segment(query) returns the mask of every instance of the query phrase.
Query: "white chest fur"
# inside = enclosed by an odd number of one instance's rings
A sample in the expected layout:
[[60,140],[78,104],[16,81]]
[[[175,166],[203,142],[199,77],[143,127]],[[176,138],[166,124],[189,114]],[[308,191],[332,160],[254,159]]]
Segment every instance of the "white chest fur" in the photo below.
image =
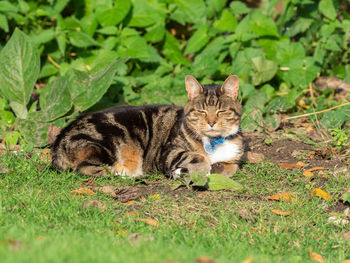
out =
[[[221,144],[216,144],[215,149],[212,153],[208,154],[212,165],[213,164],[219,162],[224,162],[229,161],[235,158],[241,151],[240,146],[228,140]],[[208,138],[204,138],[203,141],[203,145],[210,143]]]

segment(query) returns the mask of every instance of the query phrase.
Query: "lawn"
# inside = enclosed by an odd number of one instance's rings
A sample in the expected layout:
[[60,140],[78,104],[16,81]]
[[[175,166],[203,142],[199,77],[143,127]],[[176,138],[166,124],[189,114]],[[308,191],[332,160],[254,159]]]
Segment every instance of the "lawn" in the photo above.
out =
[[[43,154],[1,152],[0,191],[1,212],[0,221],[0,248],[1,262],[201,262],[312,262],[312,258],[329,262],[342,262],[350,259],[350,219],[349,204],[341,200],[341,195],[349,189],[350,179],[346,161],[339,170],[339,158],[321,161],[302,159],[305,167],[288,169],[279,166],[271,154],[278,152],[283,160],[283,150],[278,150],[279,144],[300,143],[287,140],[274,140],[256,147],[270,159],[254,164],[244,164],[241,169],[232,179],[244,186],[240,191],[210,191],[181,187],[172,191],[173,181],[161,175],[154,175],[138,180],[116,178],[88,178],[72,172],[60,172],[53,170]],[[302,175],[306,168],[312,168],[321,165],[329,169],[313,171],[313,176]],[[288,192],[287,199],[271,200],[267,197]],[[331,196],[311,194],[315,188],[321,189]],[[97,191],[104,186],[115,189],[112,193]],[[291,160],[287,164],[295,164],[297,159]],[[285,211],[285,215],[277,214]]]

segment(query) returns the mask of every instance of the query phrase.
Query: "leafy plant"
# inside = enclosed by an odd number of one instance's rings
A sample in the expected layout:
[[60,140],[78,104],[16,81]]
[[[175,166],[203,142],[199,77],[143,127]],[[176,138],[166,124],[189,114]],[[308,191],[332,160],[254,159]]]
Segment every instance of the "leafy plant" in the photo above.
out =
[[[334,105],[333,92],[329,90],[322,91],[314,89],[314,96],[309,96],[310,84],[320,75],[335,76],[350,83],[350,17],[347,11],[349,7],[346,1],[324,0],[283,0],[283,11],[276,11],[275,6],[279,1],[262,1],[260,9],[248,8],[244,2],[220,0],[165,1],[161,0],[116,1],[112,0],[72,1],[14,1],[4,0],[0,2],[0,37],[3,47],[0,54],[0,96],[8,107],[4,110],[15,114],[16,121],[6,125],[2,122],[11,115],[1,117],[1,130],[16,129],[28,143],[38,146],[46,145],[45,130],[50,123],[62,126],[83,111],[95,110],[118,104],[166,103],[183,105],[185,101],[184,76],[191,73],[203,83],[220,83],[230,74],[236,74],[240,77],[241,97],[244,108],[242,124],[244,131],[273,130],[280,126],[282,114],[300,111],[307,112],[318,111]],[[320,115],[320,122],[327,128],[341,127],[349,121],[348,114],[339,110]]]

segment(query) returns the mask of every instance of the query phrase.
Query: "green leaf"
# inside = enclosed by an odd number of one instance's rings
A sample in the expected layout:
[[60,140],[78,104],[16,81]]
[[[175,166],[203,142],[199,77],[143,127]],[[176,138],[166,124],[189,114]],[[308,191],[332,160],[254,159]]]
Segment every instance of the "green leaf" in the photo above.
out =
[[261,13],[261,10],[258,9],[251,13],[251,18],[249,22],[250,26],[250,28],[253,32],[255,34],[258,36],[272,36],[279,37],[279,36],[276,24],[271,18]]
[[200,172],[194,172],[196,173],[191,173],[190,176],[191,180],[193,184],[192,185],[194,186],[205,187],[208,182],[208,177],[206,173]]
[[208,27],[207,25],[203,25],[193,34],[189,40],[184,54],[186,55],[192,53],[194,53],[198,51],[205,46],[208,42],[210,38],[208,34]]
[[224,9],[219,19],[214,22],[214,27],[218,29],[222,32],[234,32],[237,25],[237,20],[233,15],[231,12],[226,9]]
[[161,3],[157,1],[138,0],[133,2],[132,16],[130,21],[127,26],[134,27],[147,27],[157,23],[162,22],[163,23],[165,19],[167,10],[165,4]]
[[28,119],[37,120],[41,122],[48,122],[57,119],[67,113],[72,107],[72,103],[69,92],[67,78],[65,77],[58,77],[52,82],[47,85],[42,91],[40,95],[40,101],[41,111],[33,112],[28,114]]
[[4,13],[12,12],[16,13],[18,10],[17,6],[16,6],[12,4],[8,1],[0,1],[0,11]]
[[242,185],[223,175],[219,174],[210,174],[208,177],[208,190],[214,190],[212,191],[221,190],[233,190],[235,191],[240,190],[244,187]]
[[259,85],[266,82],[270,80],[274,77],[276,73],[278,68],[276,63],[272,61],[268,60],[261,56],[253,58],[252,59],[253,66],[255,70],[251,72],[252,82],[253,85]]
[[72,69],[67,73],[68,79],[68,88],[70,92],[71,98],[77,110],[83,111],[89,108],[98,102],[102,97],[108,89],[112,82],[114,76],[117,71],[125,67],[125,63],[121,60],[117,60],[105,68],[105,69],[95,73],[89,74],[89,73]]
[[122,22],[129,12],[131,7],[131,1],[129,0],[123,0],[119,1],[115,1],[116,3],[115,7],[104,9],[100,11],[97,12],[97,19],[100,24],[102,27],[113,26],[117,25],[121,22],[121,20]]
[[177,8],[171,15],[170,17],[171,19],[179,22],[179,23],[184,25],[187,22],[193,24],[205,24],[206,20],[206,12],[207,12],[206,8],[207,8],[203,0],[175,0],[175,4]]
[[147,28],[147,32],[144,37],[145,37],[146,40],[152,43],[156,43],[162,41],[164,38],[166,30],[165,28],[165,24],[161,23],[157,23],[152,26]]
[[18,141],[21,136],[21,134],[20,133],[16,131],[11,131],[13,132],[7,132],[4,139],[5,139],[5,143],[7,146],[10,145],[17,145]]
[[0,14],[0,28],[2,28],[6,33],[9,32],[8,22],[6,16],[2,14]]
[[336,17],[337,13],[335,9],[334,4],[332,0],[321,0],[318,7],[319,11],[325,16],[331,20],[334,20]]
[[0,53],[0,94],[5,97],[14,105],[17,105],[13,109],[18,117],[25,118],[27,113],[24,109],[29,101],[34,85],[38,77],[40,69],[40,60],[39,55],[28,36],[16,28],[15,31],[10,39]]
[[172,62],[176,64],[181,63],[179,64],[189,65],[191,64],[182,54],[179,43],[178,42],[176,38],[168,32],[166,32],[165,42],[162,51],[166,58],[168,59]]
[[48,77],[54,75],[58,72],[58,69],[53,65],[50,63],[45,64],[42,68],[40,72],[40,74],[38,78],[40,79]]
[[38,44],[43,44],[48,42],[55,38],[55,32],[53,28],[49,28],[51,29],[41,30],[43,31],[33,33],[30,37],[32,39],[33,43]]
[[3,110],[0,109],[0,118],[9,128],[15,121],[15,117],[11,111]]
[[40,122],[37,120],[29,120],[17,118],[16,121],[16,125],[19,129],[20,133],[24,138],[26,142],[32,144],[37,147],[42,147],[46,145],[47,145],[47,133],[48,127],[51,123],[44,122]]
[[64,55],[65,53],[66,48],[66,44],[67,40],[65,35],[64,33],[60,33],[56,38],[57,43],[60,51],[61,55]]
[[207,10],[207,14],[208,18],[212,18],[216,13],[218,13],[225,7],[227,0],[206,0]]
[[92,37],[85,33],[80,31],[71,31],[69,34],[69,39],[72,45],[80,48],[84,48],[92,46],[97,46],[98,44]]
[[314,19],[301,17],[302,18],[299,18],[294,22],[290,28],[288,28],[285,34],[286,36],[291,37],[292,37],[298,34],[303,33],[310,28],[311,24],[315,21],[313,20]]
[[232,1],[230,4],[230,8],[234,14],[246,14],[250,12],[250,10],[245,4],[245,3],[238,1]]
[[146,41],[145,38],[141,37],[137,31],[133,29],[129,28],[124,28],[122,33],[121,36],[121,42],[119,46],[118,47],[117,52],[120,57],[129,57],[139,59],[146,59],[150,57],[150,50]]
[[342,199],[347,202],[350,203],[350,192],[346,192],[348,193],[344,193],[342,196]]
[[99,33],[107,35],[116,35],[119,31],[117,27],[113,26],[107,26],[109,27],[105,27],[98,30],[96,31]]

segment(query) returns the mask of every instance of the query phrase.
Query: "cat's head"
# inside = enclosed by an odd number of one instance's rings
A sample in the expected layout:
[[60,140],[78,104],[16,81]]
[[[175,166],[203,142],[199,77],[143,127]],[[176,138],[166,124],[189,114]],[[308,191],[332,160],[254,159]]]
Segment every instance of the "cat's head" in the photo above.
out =
[[239,129],[242,108],[238,99],[239,87],[239,81],[237,75],[230,75],[221,86],[219,85],[201,85],[192,75],[187,75],[185,81],[186,88],[188,97],[188,101],[184,108],[186,125],[194,132],[201,137],[226,137],[237,133]]

